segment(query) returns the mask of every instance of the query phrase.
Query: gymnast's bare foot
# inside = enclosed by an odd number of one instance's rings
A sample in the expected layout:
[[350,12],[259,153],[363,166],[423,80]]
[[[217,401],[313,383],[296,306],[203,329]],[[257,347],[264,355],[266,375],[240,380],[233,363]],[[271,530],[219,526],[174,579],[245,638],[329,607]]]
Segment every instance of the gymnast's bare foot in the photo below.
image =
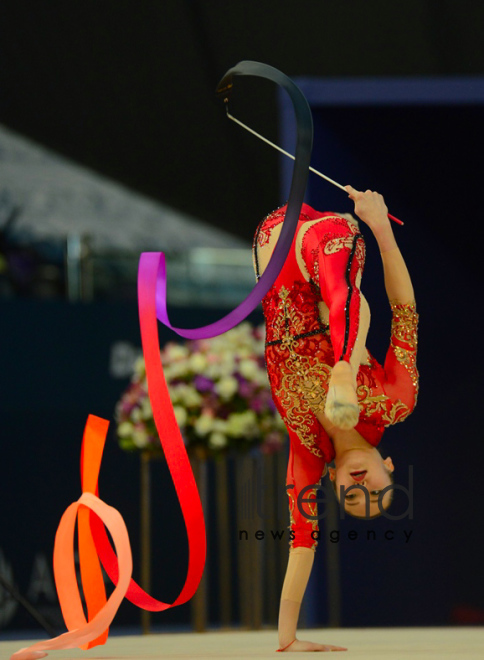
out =
[[313,652],[344,651],[348,648],[333,645],[329,645],[319,644],[311,642],[295,639],[292,643],[285,648],[283,652],[302,652],[306,651]]
[[334,365],[328,387],[328,391],[325,408],[325,414],[332,423],[339,428],[346,430],[353,428],[358,423],[359,411],[355,379],[351,365],[347,362],[343,361],[339,361]]

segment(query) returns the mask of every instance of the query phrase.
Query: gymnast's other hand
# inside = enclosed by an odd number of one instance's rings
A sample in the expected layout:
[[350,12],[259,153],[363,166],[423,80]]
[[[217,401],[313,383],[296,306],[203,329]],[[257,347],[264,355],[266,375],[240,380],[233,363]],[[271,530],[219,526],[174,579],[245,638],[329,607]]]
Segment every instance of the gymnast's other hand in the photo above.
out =
[[288,646],[284,651],[285,652],[321,652],[342,651],[346,651],[348,648],[332,645],[326,645],[295,639],[293,643]]

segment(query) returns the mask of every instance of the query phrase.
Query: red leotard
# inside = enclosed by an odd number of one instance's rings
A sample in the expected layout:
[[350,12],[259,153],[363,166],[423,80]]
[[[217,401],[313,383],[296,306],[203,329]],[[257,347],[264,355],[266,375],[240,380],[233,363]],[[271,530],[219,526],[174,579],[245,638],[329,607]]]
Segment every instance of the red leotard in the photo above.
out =
[[[293,546],[315,547],[317,543],[310,534],[318,529],[317,522],[302,516],[297,506],[298,493],[306,486],[319,483],[326,464],[333,460],[335,452],[331,441],[314,413],[324,411],[328,382],[336,358],[349,361],[357,338],[361,295],[359,287],[364,265],[365,246],[363,237],[354,223],[333,213],[319,213],[304,203],[291,250],[276,281],[263,300],[263,308],[266,324],[266,362],[273,398],[289,432],[290,450],[287,479]],[[418,318],[414,305],[391,304],[393,315],[391,341],[383,367],[369,354],[368,363],[360,366],[357,376],[357,389],[360,411],[359,421],[355,428],[371,445],[378,446],[385,427],[405,419],[415,407],[418,388],[418,373],[416,368],[417,324]],[[260,249],[270,241],[272,231],[283,221],[286,207],[282,207],[265,218],[258,228],[254,240],[254,259],[256,274],[260,276],[259,267]],[[322,320],[321,303],[325,303],[329,312],[329,325]],[[316,515],[316,504],[308,503],[302,505],[307,514]],[[316,497],[316,489],[311,489],[304,498]]]

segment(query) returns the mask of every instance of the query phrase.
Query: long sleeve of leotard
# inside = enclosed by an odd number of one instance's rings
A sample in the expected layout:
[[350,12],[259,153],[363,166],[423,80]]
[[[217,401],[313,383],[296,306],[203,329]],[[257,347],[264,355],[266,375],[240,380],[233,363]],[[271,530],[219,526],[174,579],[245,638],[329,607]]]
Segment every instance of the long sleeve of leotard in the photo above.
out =
[[336,361],[342,360],[349,361],[358,335],[361,295],[359,287],[364,266],[365,254],[365,245],[363,237],[353,223],[339,216],[327,216],[314,223],[304,234],[301,247],[301,255],[312,280],[319,287],[322,298],[329,310],[330,335]]
[[405,304],[390,302],[392,310],[392,318],[391,341],[386,357],[384,366],[385,378],[384,387],[385,393],[392,402],[391,424],[402,421],[413,411],[417,401],[419,377],[416,364],[418,316],[415,303]]

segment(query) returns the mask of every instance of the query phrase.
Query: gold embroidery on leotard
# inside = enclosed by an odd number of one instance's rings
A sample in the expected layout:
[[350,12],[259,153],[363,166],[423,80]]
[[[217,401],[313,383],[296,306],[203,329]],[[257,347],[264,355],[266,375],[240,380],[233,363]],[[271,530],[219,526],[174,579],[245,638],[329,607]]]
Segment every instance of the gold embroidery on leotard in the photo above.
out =
[[302,444],[317,457],[324,457],[316,442],[316,435],[311,432],[307,417],[310,412],[323,412],[326,399],[326,390],[324,386],[328,381],[331,371],[330,367],[321,363],[315,365],[311,364],[308,357],[297,354],[293,346],[289,346],[289,355],[285,363],[286,372],[282,375],[281,385],[276,394],[287,415],[287,423],[298,436]]
[[411,409],[405,404],[401,401],[397,399],[392,405],[391,409],[384,414],[382,418],[384,422],[392,425],[403,421],[411,413]]
[[370,417],[375,413],[384,413],[386,409],[386,403],[389,399],[388,395],[382,394],[372,396],[370,387],[366,385],[360,385],[357,387],[358,403],[360,408],[364,413],[365,417]]
[[279,306],[283,313],[277,320],[274,326],[281,333],[277,336],[282,339],[283,344],[292,341],[294,335],[303,334],[307,328],[307,319],[305,314],[294,305],[294,301],[288,300],[290,292],[286,287],[282,286],[279,292],[280,301]]
[[392,425],[404,420],[411,412],[410,408],[399,399],[392,403],[390,410],[386,403],[391,400],[387,395],[383,394],[372,396],[370,387],[361,384],[357,389],[358,400],[360,411],[363,411],[365,417],[370,418],[374,413],[382,413],[381,421],[387,425]]
[[[294,539],[290,539],[289,546],[292,547],[297,537],[296,522],[294,517],[294,513],[296,505],[295,496],[294,498],[293,488],[287,488],[286,491],[288,495],[289,503],[289,515],[290,519],[289,530],[294,531],[295,537]],[[317,507],[317,502],[315,499],[314,503],[309,502],[305,502],[309,510],[308,514],[311,516],[318,516]],[[311,520],[305,516],[304,517],[305,521],[311,524],[312,531],[318,531],[318,520],[316,519]],[[308,499],[312,497],[316,498],[317,487],[313,489],[309,490],[305,493],[304,499]],[[315,549],[318,544],[318,540],[313,539],[314,542],[310,549]]]
[[[326,385],[332,368],[322,363],[312,364],[309,357],[298,353],[299,341],[303,346],[305,339],[295,337],[299,334],[303,334],[308,328],[307,317],[308,311],[295,305],[291,299],[289,290],[283,285],[279,292],[279,302],[277,303],[280,313],[275,317],[271,326],[271,336],[274,341],[281,341],[280,348],[287,356],[284,361],[284,372],[281,376],[280,386],[276,391],[276,395],[286,412],[288,425],[298,436],[302,444],[317,457],[324,457],[316,442],[317,437],[310,429],[312,419],[308,422],[307,415],[311,412],[315,413],[324,411],[326,396]],[[315,328],[315,332],[324,331],[325,327]]]
[[263,227],[259,230],[257,237],[257,246],[262,247],[269,242],[270,238],[271,230]]
[[[403,304],[392,301],[390,303],[393,315],[391,337],[391,346],[396,358],[407,370],[415,389],[415,403],[418,395],[418,373],[416,365],[417,334],[418,318],[415,303]],[[386,425],[392,425],[402,421],[410,414],[412,409],[399,399],[395,400],[389,408],[389,397],[384,394],[371,396],[371,389],[365,385],[360,385],[357,389],[360,408],[364,413],[365,417],[369,418],[375,413],[381,413],[381,420]],[[405,343],[405,347],[399,346],[396,342]]]
[[[324,244],[324,253],[327,255],[332,255],[345,248],[351,250],[353,246],[354,235],[350,236],[337,237],[329,240]],[[359,238],[357,241],[356,246],[355,258],[358,265],[358,271],[361,272],[365,261],[366,250],[364,240]],[[313,280],[319,288],[321,286],[319,268],[319,260],[317,257],[318,247],[312,250],[313,257],[312,266],[312,274]],[[325,238],[322,242],[324,243]]]
[[[418,326],[418,316],[415,303],[404,304],[400,304],[395,301],[390,301],[392,312],[391,345],[397,360],[401,364],[407,369],[415,389],[415,402],[417,398],[419,374],[416,365],[416,355],[418,340],[417,330]],[[405,348],[396,344],[395,341],[404,342],[407,346]]]
[[[306,492],[304,499],[315,499],[315,502],[305,502],[305,503],[309,510],[309,515],[317,517],[318,514],[316,497],[317,487]],[[306,518],[307,522],[311,522],[312,532],[317,532],[319,528],[318,525],[319,522],[316,517],[312,519]],[[315,550],[318,544],[316,539],[312,536],[314,542],[311,548]]]
[[395,338],[408,344],[413,348],[417,348],[417,340],[418,314],[416,311],[416,303],[401,304],[393,299],[390,303],[393,315],[392,324],[392,334]]
[[[345,248],[352,250],[353,247],[354,235],[360,233],[355,229],[353,235],[349,236],[337,237],[329,240],[324,246],[324,253],[327,255],[331,255],[336,253]],[[358,264],[364,264],[365,258],[365,245],[363,240],[358,240],[356,246],[355,258],[356,258]]]

